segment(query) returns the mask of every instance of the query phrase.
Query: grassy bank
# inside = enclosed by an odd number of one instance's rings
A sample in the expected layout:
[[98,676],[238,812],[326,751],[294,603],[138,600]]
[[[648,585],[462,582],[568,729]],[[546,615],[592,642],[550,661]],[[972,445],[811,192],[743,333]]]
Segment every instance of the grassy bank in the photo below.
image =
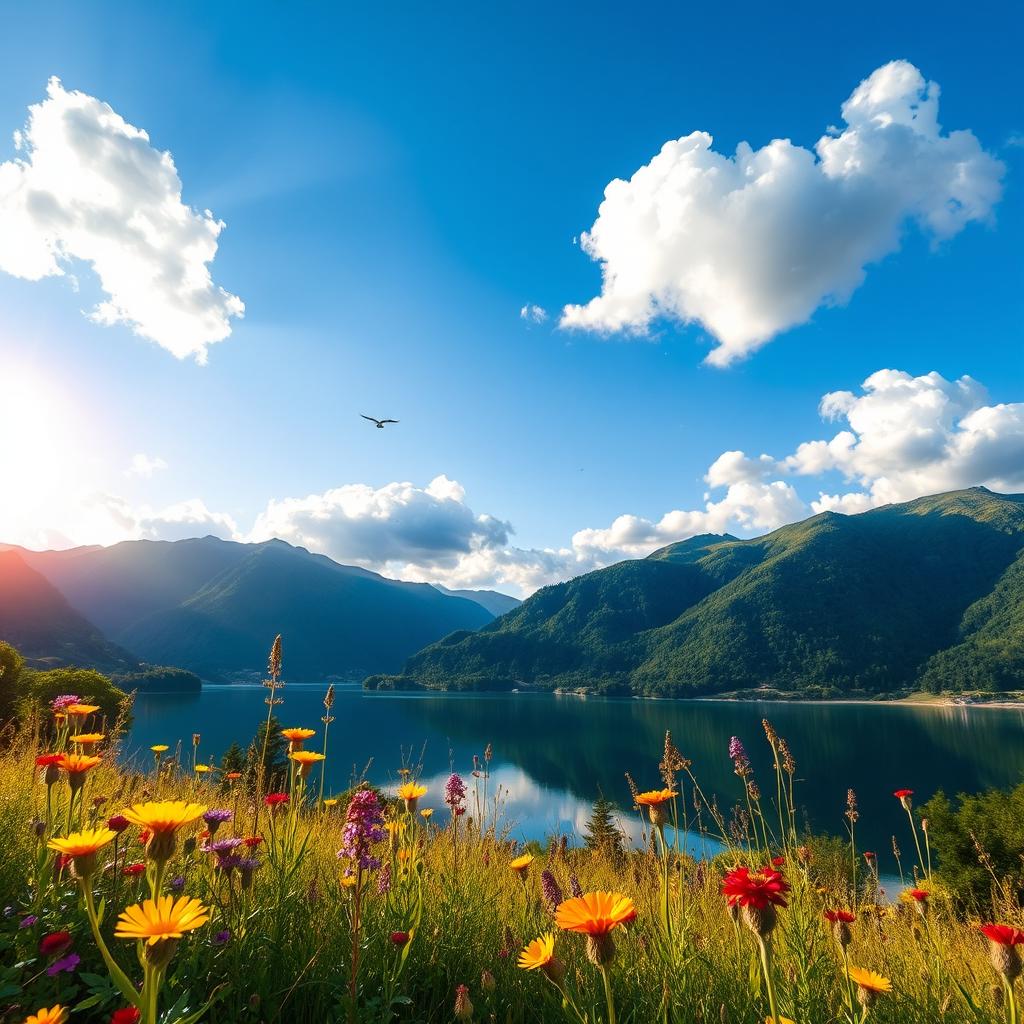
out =
[[[0,926],[0,1020],[21,1022],[43,1007],[64,1007],[72,1022],[329,1021],[390,1022],[690,1022],[882,1022],[916,1024],[1011,1021],[1015,946],[995,944],[978,931],[983,923],[1024,924],[1018,905],[995,883],[996,903],[971,916],[932,875],[926,834],[909,808],[901,869],[917,893],[887,903],[878,893],[875,860],[858,849],[856,797],[848,808],[851,841],[821,841],[800,832],[793,756],[767,725],[778,768],[771,778],[754,780],[741,746],[729,751],[747,797],[736,809],[720,808],[670,741],[634,774],[655,789],[633,792],[648,841],[643,850],[623,851],[614,832],[597,837],[594,849],[574,848],[554,837],[547,848],[522,849],[505,838],[502,794],[493,792],[486,756],[448,784],[443,812],[420,814],[415,765],[404,773],[404,800],[359,787],[339,797],[319,798],[322,736],[293,737],[289,770],[269,787],[260,768],[195,771],[188,757],[156,749],[149,772],[124,770],[106,737],[83,743],[72,736],[104,735],[103,722],[75,714],[18,732],[0,758],[0,891],[5,909]],[[711,863],[694,863],[666,841],[673,824],[717,838],[728,850]],[[174,896],[161,922],[145,906],[148,896]],[[1002,978],[990,964],[990,949],[1004,954]],[[68,760],[68,753],[102,758],[97,762]]]

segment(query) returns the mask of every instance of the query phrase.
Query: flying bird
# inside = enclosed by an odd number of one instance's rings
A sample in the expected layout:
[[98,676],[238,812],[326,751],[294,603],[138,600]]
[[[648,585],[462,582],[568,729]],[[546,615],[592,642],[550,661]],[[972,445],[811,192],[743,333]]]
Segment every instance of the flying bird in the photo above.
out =
[[398,420],[390,419],[378,419],[361,413],[362,418],[374,423],[378,429],[383,429],[385,424],[392,423],[398,423]]

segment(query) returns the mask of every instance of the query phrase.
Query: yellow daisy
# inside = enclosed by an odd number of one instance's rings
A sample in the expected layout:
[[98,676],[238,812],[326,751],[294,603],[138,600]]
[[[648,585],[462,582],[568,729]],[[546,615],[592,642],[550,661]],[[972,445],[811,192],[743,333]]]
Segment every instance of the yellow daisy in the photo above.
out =
[[406,809],[409,813],[415,812],[419,798],[426,794],[427,790],[427,786],[411,781],[402,784],[397,791],[397,797],[404,801]]
[[288,755],[290,759],[296,763],[300,777],[304,778],[308,776],[313,766],[318,763],[325,760],[325,754],[302,750],[296,750]]
[[199,928],[209,921],[209,913],[199,900],[186,896],[179,897],[176,902],[172,895],[164,895],[127,908],[120,915],[115,932],[117,938],[136,939],[152,945],[166,939],[181,939],[186,932]]
[[58,1004],[48,1009],[44,1007],[40,1009],[34,1014],[29,1015],[25,1020],[24,1024],[65,1024],[68,1020],[68,1010],[63,1006]]
[[179,801],[154,801],[135,805],[123,811],[123,816],[132,823],[148,830],[153,833],[172,832],[199,819],[207,810],[207,806]]
[[510,861],[509,866],[511,869],[521,876],[528,870],[529,866],[534,861],[534,857],[531,853],[526,853]]
[[548,932],[529,943],[520,953],[518,963],[519,967],[526,970],[534,970],[542,968],[551,962],[554,957],[554,949],[555,937],[553,932]]

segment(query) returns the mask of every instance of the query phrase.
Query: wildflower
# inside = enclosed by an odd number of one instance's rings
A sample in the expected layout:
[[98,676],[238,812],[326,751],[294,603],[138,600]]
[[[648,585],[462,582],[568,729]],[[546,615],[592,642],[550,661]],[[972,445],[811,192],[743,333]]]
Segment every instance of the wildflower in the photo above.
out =
[[907,897],[912,900],[916,910],[923,916],[927,913],[927,908],[929,896],[929,892],[921,889],[913,888],[906,893]]
[[289,754],[295,752],[302,750],[304,741],[315,735],[316,730],[305,728],[287,728],[281,730],[281,736],[289,742],[289,746],[288,750]]
[[38,917],[34,915],[26,915],[19,923],[19,929],[24,929],[32,927],[38,922]]
[[382,869],[378,877],[377,886],[377,895],[385,895],[391,891],[391,864],[385,864]]
[[223,929],[214,935],[211,941],[214,946],[223,946],[230,940],[231,934],[230,929]]
[[221,855],[230,853],[243,844],[244,840],[236,837],[230,837],[205,843],[199,849],[205,853],[211,853],[217,855]]
[[427,786],[410,781],[402,784],[397,791],[397,797],[404,801],[406,811],[411,814],[415,812],[419,798],[423,796],[427,791]]
[[665,823],[667,815],[664,805],[677,796],[677,791],[670,788],[648,791],[636,794],[634,798],[635,804],[639,807],[647,807],[651,822],[660,829]]
[[374,870],[380,866],[380,860],[373,856],[371,850],[372,845],[383,840],[385,834],[382,829],[383,817],[376,793],[369,789],[361,789],[353,795],[346,812],[346,822],[342,834],[342,846],[337,855],[340,859],[345,857],[364,870]]
[[277,811],[281,809],[284,804],[288,803],[289,797],[287,793],[278,792],[267,794],[264,799],[264,804],[273,811]]
[[892,988],[890,980],[872,971],[851,965],[848,969],[848,977],[858,988],[857,998],[861,1005],[866,1009],[874,1005],[878,995],[890,992]]
[[1024,943],[1024,931],[1006,925],[996,924],[980,925],[979,930],[989,939],[990,962],[997,973],[1004,979],[1008,986],[1012,986],[1016,978],[1021,974],[1022,966],[1021,956],[1015,947]]
[[579,898],[583,896],[583,891],[575,872],[569,874],[569,888],[572,897]]
[[66,712],[69,706],[80,704],[81,699],[78,695],[66,694],[57,696],[51,700],[51,709],[55,712]]
[[66,705],[62,710],[70,717],[83,720],[92,714],[100,710],[99,706],[81,703],[74,703]]
[[184,895],[176,900],[171,895],[163,895],[126,908],[119,917],[115,933],[118,938],[135,939],[145,945],[147,958],[153,966],[165,967],[173,955],[177,942],[186,932],[199,928],[209,920],[209,913],[199,900]]
[[168,883],[168,887],[172,893],[179,894],[184,890],[185,880],[183,876],[177,876]]
[[215,834],[221,824],[225,823],[233,819],[233,811],[229,809],[209,809],[202,816],[209,829],[211,836]]
[[910,789],[899,789],[893,794],[900,802],[904,810],[908,812],[911,810],[912,805],[911,801],[914,791]]
[[722,881],[721,890],[730,908],[739,907],[744,923],[762,939],[766,938],[775,927],[777,920],[776,907],[787,907],[785,895],[791,888],[779,871],[766,867],[752,874],[747,867],[741,866],[728,873]]
[[733,761],[734,765],[735,774],[742,779],[746,779],[752,772],[752,767],[744,747],[738,737],[734,736],[730,739],[728,751],[729,758]]
[[563,894],[553,874],[549,870],[545,869],[541,874],[541,889],[544,902],[550,912],[554,912],[558,905],[563,902]]
[[212,766],[205,764],[201,763],[197,763],[194,767],[194,771],[199,774],[204,774],[212,772],[213,770]]
[[454,1008],[454,1015],[457,1020],[464,1021],[468,1021],[472,1019],[474,1009],[469,997],[469,991],[466,985],[459,985],[456,990],[456,996]]
[[137,877],[145,872],[146,868],[144,863],[140,862],[136,862],[125,866],[122,871],[125,876],[132,877]]
[[96,853],[115,838],[115,833],[107,828],[95,828],[71,834],[67,837],[50,839],[47,847],[71,858],[77,875],[84,880],[96,870]]
[[340,884],[345,888],[355,887],[357,883],[356,876],[348,871],[340,878]]
[[530,864],[533,862],[534,858],[532,854],[526,853],[510,861],[509,865],[510,869],[517,873],[521,878],[525,876]]
[[857,797],[855,792],[852,788],[848,788],[847,797],[847,808],[845,815],[852,825],[859,819],[859,813],[857,807]]
[[635,919],[637,912],[631,899],[619,893],[601,891],[588,893],[565,901],[557,908],[555,922],[559,928],[588,935],[587,948],[588,958],[597,966],[604,966],[614,958],[615,947],[610,934],[615,928]]
[[327,808],[332,808],[338,804],[338,798],[325,798],[323,801],[324,806]]
[[250,849],[254,849],[262,843],[263,837],[254,835],[252,836],[245,837],[243,841],[245,846]]
[[231,782],[236,781],[242,777],[242,773],[238,771],[230,771],[225,774],[225,779]]
[[390,939],[391,943],[399,947],[406,945],[410,940],[411,936],[409,932],[401,931],[395,931],[390,934]]
[[82,747],[83,751],[87,752],[91,752],[94,747],[106,738],[104,734],[100,733],[84,733],[71,736],[70,741]]
[[453,773],[449,778],[446,784],[444,794],[444,801],[449,807],[454,815],[459,815],[464,809],[464,802],[466,795],[466,788],[464,783],[460,776]]
[[167,862],[174,853],[176,844],[175,836],[178,829],[199,820],[208,808],[203,805],[178,801],[159,801],[133,805],[122,813],[132,823],[138,825],[149,832],[146,844],[147,855],[153,860],[159,863]]
[[525,970],[541,970],[556,986],[560,986],[565,974],[565,966],[554,954],[555,936],[553,932],[548,932],[529,943],[520,953],[517,966]]
[[136,1007],[126,1007],[115,1010],[110,1019],[110,1024],[139,1024],[141,1013]]
[[169,750],[169,746],[166,744],[155,744],[150,747],[151,752],[159,755],[165,753]]
[[116,834],[119,835],[127,829],[131,824],[125,816],[118,814],[110,817],[107,822],[107,827]]
[[39,945],[40,955],[48,958],[60,956],[71,948],[73,941],[71,934],[65,931],[61,931],[48,934],[41,939]]
[[428,820],[432,816],[433,812],[433,808],[422,808],[419,813],[424,820]]
[[77,953],[72,953],[64,957],[55,961],[48,967],[46,972],[48,976],[54,977],[60,973],[73,973],[79,964],[81,959]]
[[102,762],[102,757],[79,754],[63,754],[58,764],[59,769],[66,773],[69,786],[73,793],[79,790],[84,785],[86,772]]
[[849,925],[856,920],[854,913],[839,909],[837,910],[824,910],[824,918],[831,923],[833,936],[840,947],[844,949],[852,942],[852,934]]
[[325,754],[302,750],[298,750],[287,755],[297,766],[300,778],[306,778],[315,764],[325,760]]
[[247,891],[251,886],[253,872],[259,868],[261,863],[258,859],[250,857],[238,857],[234,866],[239,870],[241,888]]
[[25,1020],[24,1024],[65,1024],[68,1020],[68,1010],[59,1003],[48,1009],[44,1007],[29,1015]]

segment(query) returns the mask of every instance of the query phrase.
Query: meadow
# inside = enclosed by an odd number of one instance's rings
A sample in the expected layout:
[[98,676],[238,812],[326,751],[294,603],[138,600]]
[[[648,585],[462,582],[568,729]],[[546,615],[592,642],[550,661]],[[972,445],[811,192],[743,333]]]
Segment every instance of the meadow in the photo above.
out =
[[[721,756],[730,758],[745,795],[735,807],[721,807],[670,736],[622,785],[644,827],[642,848],[629,850],[606,819],[586,849],[559,837],[525,847],[507,838],[513,810],[490,783],[490,747],[446,783],[441,811],[420,806],[427,794],[414,764],[395,765],[396,786],[384,793],[356,779],[344,794],[323,793],[320,778],[327,757],[347,758],[330,747],[331,699],[321,721],[280,729],[273,714],[281,697],[272,671],[265,728],[243,765],[206,763],[192,750],[155,745],[145,771],[118,765],[119,728],[82,694],[59,695],[41,715],[7,731],[0,761],[0,896],[0,1020],[35,1024],[253,1022],[520,1022],[758,1024],[1018,1022],[1017,991],[1024,920],[1012,887],[993,873],[991,905],[967,907],[933,869],[927,825],[895,778],[892,796],[906,811],[906,832],[894,842],[903,888],[882,893],[875,853],[859,849],[857,796],[848,794],[846,839],[809,836],[801,827],[797,762],[785,739],[764,723],[775,772],[757,779],[739,738]],[[698,862],[680,852],[686,833],[702,833],[720,854]]]

